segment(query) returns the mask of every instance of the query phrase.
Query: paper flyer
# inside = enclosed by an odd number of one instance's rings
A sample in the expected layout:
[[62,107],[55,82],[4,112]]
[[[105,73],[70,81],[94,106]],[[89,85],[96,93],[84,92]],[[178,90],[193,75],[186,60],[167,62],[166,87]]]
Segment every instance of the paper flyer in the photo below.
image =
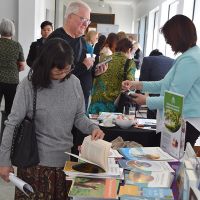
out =
[[29,196],[27,192],[31,192],[34,193],[33,188],[27,183],[17,177],[12,173],[9,173],[9,179],[14,185],[28,196]]
[[167,152],[174,157],[178,159],[182,158],[184,151],[185,138],[186,130],[186,124],[183,118],[183,107],[184,99],[183,95],[167,91],[166,90],[164,97],[164,109],[163,124],[161,136],[161,148],[165,151]]

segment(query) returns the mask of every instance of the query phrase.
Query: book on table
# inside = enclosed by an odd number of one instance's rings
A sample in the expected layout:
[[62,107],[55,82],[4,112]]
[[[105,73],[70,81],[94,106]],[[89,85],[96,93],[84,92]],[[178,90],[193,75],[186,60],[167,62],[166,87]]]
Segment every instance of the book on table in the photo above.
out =
[[168,162],[172,161],[176,161],[178,160],[174,158],[167,153],[163,151],[160,147],[137,147],[133,148],[120,148],[119,151],[126,159],[131,160],[141,160],[158,161],[168,161]]
[[73,177],[72,178],[77,176],[82,177],[96,177],[103,178],[114,177],[118,179],[123,179],[123,169],[120,169],[118,164],[115,164],[113,158],[109,158],[108,160],[109,170],[106,172],[101,168],[95,165],[88,163],[74,162],[70,161],[66,161],[66,163],[64,169],[65,174],[69,177]]
[[76,176],[81,175],[82,177],[85,173],[85,175],[94,176],[101,176],[105,177],[112,176],[120,176],[120,172],[119,165],[115,163],[115,162],[114,158],[109,158],[110,151],[111,147],[111,143],[108,142],[100,139],[96,140],[91,140],[91,136],[86,136],[88,137],[85,137],[81,147],[81,156],[78,156],[74,154],[68,152],[64,152],[79,159],[80,161],[81,162],[74,163],[67,161],[65,166],[64,171],[68,176]]
[[124,169],[129,170],[133,170],[148,171],[164,171],[175,172],[166,161],[157,161],[141,160],[129,160],[121,159],[119,160],[118,161],[119,165]]
[[172,200],[174,199],[172,191],[170,188],[141,188],[137,186],[133,185],[123,185],[125,186],[120,186],[119,192],[119,196],[121,200],[122,199],[126,197],[132,197],[132,199],[136,198],[136,197],[140,199],[165,199]]
[[72,197],[81,198],[92,198],[111,199],[117,199],[117,193],[119,185],[119,180],[110,178],[96,178],[80,177],[76,177],[73,181],[72,185],[69,192],[68,196]]
[[173,177],[172,173],[165,171],[158,172],[144,171],[132,170],[130,171],[125,171],[125,182],[126,184],[135,185],[141,187],[141,188],[146,187],[158,187],[167,188],[171,186],[174,176]]

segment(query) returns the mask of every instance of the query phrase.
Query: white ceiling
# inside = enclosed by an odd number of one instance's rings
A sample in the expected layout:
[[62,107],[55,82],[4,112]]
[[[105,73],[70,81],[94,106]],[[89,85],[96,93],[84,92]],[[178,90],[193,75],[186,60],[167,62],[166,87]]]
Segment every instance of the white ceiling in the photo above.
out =
[[[143,0],[104,0],[105,3],[109,3],[120,4],[129,4],[130,5],[134,3],[134,4],[137,3],[141,2]],[[99,0],[85,0],[86,2],[91,3],[98,3]]]

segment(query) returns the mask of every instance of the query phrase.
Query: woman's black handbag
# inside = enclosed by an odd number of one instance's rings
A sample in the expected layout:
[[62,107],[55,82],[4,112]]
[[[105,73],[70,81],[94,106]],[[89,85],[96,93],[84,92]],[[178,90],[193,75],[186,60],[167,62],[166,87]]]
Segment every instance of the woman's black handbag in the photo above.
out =
[[[115,106],[116,104],[116,111],[119,112],[123,113],[124,109],[124,108],[128,108],[132,106],[133,106],[132,98],[128,95],[128,92],[124,91],[126,92],[121,92],[117,99]],[[127,78],[127,72],[130,60],[131,59],[127,59],[124,65],[123,81],[124,80],[128,79]]]
[[33,114],[32,119],[31,119],[26,116],[22,122],[18,125],[15,126],[14,133],[12,142],[11,155],[11,159],[12,165],[23,168],[25,168],[37,165],[39,162],[39,158],[37,142],[35,131],[35,125],[34,121],[35,119],[36,105],[37,95],[37,91],[38,90],[34,89],[33,106]]

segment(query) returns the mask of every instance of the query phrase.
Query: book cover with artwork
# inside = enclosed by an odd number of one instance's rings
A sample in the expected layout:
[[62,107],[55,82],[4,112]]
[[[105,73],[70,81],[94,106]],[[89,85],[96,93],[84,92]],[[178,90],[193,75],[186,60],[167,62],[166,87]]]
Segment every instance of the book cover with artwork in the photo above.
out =
[[117,193],[119,185],[119,180],[115,179],[107,178],[108,179],[102,178],[86,178],[76,177],[73,182],[69,192],[69,196],[71,197],[88,198],[93,198],[112,199],[117,199]]
[[162,187],[167,188],[165,187],[170,187],[173,179],[173,175],[169,172],[164,172],[166,171],[161,172],[157,172],[143,171],[144,172],[138,171],[125,171],[125,182],[126,184],[135,185],[141,187],[141,188],[146,187]]
[[183,95],[167,91],[165,91],[164,100],[164,105],[163,112],[164,110],[163,117],[163,127],[161,133],[161,148],[165,151],[167,152],[174,157],[178,159],[182,158],[182,157],[184,153],[185,137],[186,131],[186,124],[183,118],[183,107],[184,99]]
[[136,199],[136,197],[141,199],[145,198],[143,199],[164,199],[173,200],[174,198],[172,191],[170,188],[141,188],[137,186],[131,185],[120,186],[119,194],[121,200],[123,198],[121,197],[126,197],[128,196],[133,198],[134,200],[134,196]]
[[122,172],[120,172],[120,169],[118,164],[109,164],[109,168],[108,172],[105,172],[103,169],[96,165],[90,163],[84,162],[78,162],[66,161],[64,169],[65,174],[70,177],[74,177],[78,176],[83,177],[103,177],[101,178],[111,177],[120,178],[120,176]]
[[177,161],[176,159],[171,156],[167,153],[163,151],[160,147],[136,147],[134,148],[120,148],[119,150],[120,154],[122,154],[126,159],[131,160],[140,160],[157,161]]
[[118,160],[119,165],[123,168],[127,170],[131,170],[148,171],[165,171],[174,172],[174,171],[166,161],[155,161],[139,160],[129,160],[122,159]]

